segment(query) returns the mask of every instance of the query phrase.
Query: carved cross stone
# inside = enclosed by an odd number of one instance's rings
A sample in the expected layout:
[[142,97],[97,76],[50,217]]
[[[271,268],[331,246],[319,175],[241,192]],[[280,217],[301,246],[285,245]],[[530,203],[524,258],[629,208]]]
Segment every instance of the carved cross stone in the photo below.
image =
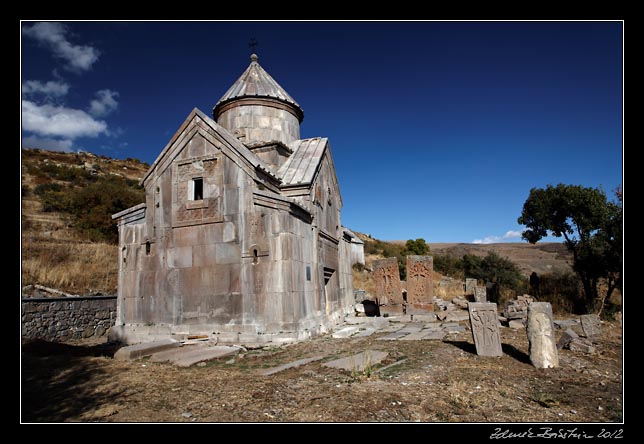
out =
[[468,305],[473,337],[475,343],[477,354],[481,356],[502,356],[503,354],[498,324],[497,307],[497,303],[477,302],[470,302]]

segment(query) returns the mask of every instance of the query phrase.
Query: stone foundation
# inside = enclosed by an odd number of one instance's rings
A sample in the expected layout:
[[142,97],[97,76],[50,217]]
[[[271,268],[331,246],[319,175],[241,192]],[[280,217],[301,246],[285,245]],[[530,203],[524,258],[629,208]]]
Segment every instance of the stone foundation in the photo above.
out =
[[34,298],[22,298],[22,338],[43,339],[53,341],[61,341],[105,336],[113,325],[116,317],[116,296],[97,296],[93,297]]

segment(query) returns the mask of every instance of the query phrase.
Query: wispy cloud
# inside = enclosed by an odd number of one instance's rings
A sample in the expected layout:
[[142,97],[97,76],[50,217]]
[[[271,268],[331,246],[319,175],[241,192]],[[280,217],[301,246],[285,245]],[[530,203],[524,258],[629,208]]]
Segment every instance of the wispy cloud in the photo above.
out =
[[500,241],[510,239],[517,238],[521,237],[522,233],[521,231],[513,230],[509,230],[502,236],[491,235],[480,239],[475,239],[471,242],[474,244],[488,244],[500,242]]
[[90,69],[94,63],[98,60],[100,53],[96,48],[88,45],[77,45],[70,42],[67,37],[68,31],[66,27],[61,23],[55,22],[38,22],[30,26],[26,26],[21,29],[24,36],[32,38],[50,50],[54,56],[64,60],[67,63],[66,68],[75,71],[86,71]]
[[22,93],[24,97],[40,94],[44,95],[46,97],[60,97],[64,96],[68,93],[70,86],[66,82],[52,81],[48,81],[44,83],[36,80],[29,80],[22,83]]
[[520,238],[523,232],[521,231],[513,230],[509,230],[503,235],[503,239]]
[[80,137],[96,137],[101,134],[107,132],[107,125],[104,121],[96,120],[84,111],[67,107],[50,105],[49,104],[39,105],[28,100],[22,100],[22,126],[23,130],[31,132],[41,136],[56,137],[60,137],[68,139],[72,139]]
[[120,93],[107,89],[96,91],[96,99],[93,99],[90,103],[90,107],[89,112],[93,115],[99,117],[105,116],[116,110],[118,107],[118,102],[116,99]]

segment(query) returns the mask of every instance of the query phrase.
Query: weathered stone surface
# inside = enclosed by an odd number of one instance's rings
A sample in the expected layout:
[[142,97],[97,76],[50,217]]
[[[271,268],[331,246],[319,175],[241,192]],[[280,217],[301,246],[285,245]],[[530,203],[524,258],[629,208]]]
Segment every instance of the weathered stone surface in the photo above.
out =
[[524,329],[526,328],[526,324],[523,319],[513,319],[508,322],[508,327],[514,329]]
[[149,356],[159,352],[176,348],[181,345],[179,342],[173,339],[163,339],[163,340],[141,343],[120,348],[114,355],[114,360],[132,360],[146,356]]
[[319,355],[314,357],[306,358],[287,363],[279,366],[261,370],[260,373],[265,376],[269,376],[292,368],[296,368],[307,364],[313,362],[320,360],[326,357],[326,355]]
[[553,323],[557,329],[564,330],[572,327],[577,326],[580,324],[579,320],[574,319],[571,319],[567,320],[553,320]]
[[373,277],[376,290],[376,296],[381,304],[401,304],[403,301],[397,258],[393,257],[391,258],[381,259],[373,262]]
[[347,338],[351,336],[359,331],[359,327],[356,327],[350,326],[341,329],[333,333],[332,332],[332,337],[338,339]]
[[443,331],[440,330],[436,331],[429,331],[424,335],[423,339],[426,340],[443,340],[446,334]]
[[347,357],[324,363],[323,366],[340,369],[348,371],[355,371],[362,372],[368,367],[378,364],[388,356],[387,352],[372,350],[366,350],[366,351]]
[[[467,310],[468,308],[468,303],[467,299],[460,297],[456,297],[452,299],[452,303],[456,306],[462,309]],[[455,307],[452,307],[448,304],[446,308],[447,311],[451,311],[450,310]]]
[[388,335],[378,338],[380,340],[396,340],[409,334],[409,332],[404,332],[396,331],[394,332],[393,332]]
[[560,349],[567,348],[572,341],[579,338],[579,337],[576,332],[569,328],[563,333],[561,337],[557,343],[557,348]]
[[449,333],[457,333],[466,331],[466,327],[462,325],[455,325],[453,326],[448,326],[444,328],[445,331]]
[[574,339],[568,344],[568,348],[572,351],[578,351],[590,354],[595,353],[596,349],[588,339],[579,337]]
[[22,299],[22,336],[26,338],[37,338],[55,341],[96,337],[103,337],[114,324],[114,320],[116,316],[116,296],[96,296],[94,297],[66,297],[26,298]]
[[224,346],[212,346],[208,347],[204,347],[193,351],[186,351],[186,353],[180,355],[175,358],[170,360],[171,362],[180,367],[188,367],[197,363],[226,357],[233,356],[239,353],[240,349],[239,347]]
[[601,320],[597,314],[589,314],[580,316],[580,320],[583,333],[587,338],[592,338],[601,335]]
[[433,307],[433,286],[432,282],[433,260],[433,256],[423,256],[411,255],[406,257],[407,283],[407,304],[423,304]]
[[466,278],[465,281],[465,295],[473,295],[475,291],[475,288],[477,284],[477,279],[470,278]]
[[546,302],[533,302],[528,305],[528,317],[527,330],[529,343],[530,359],[533,365],[538,368],[553,368],[559,366],[559,361],[555,338],[554,327],[552,319],[552,308],[550,304]]
[[456,310],[458,311],[454,311],[448,312],[446,318],[445,316],[445,321],[450,322],[459,322],[466,321],[471,318],[467,311],[463,310]]
[[469,312],[473,337],[478,355],[483,356],[501,356],[503,355],[497,317],[497,305],[494,303],[474,302],[469,304]]
[[475,302],[486,302],[487,300],[486,287],[482,286],[476,286],[474,290],[474,298]]

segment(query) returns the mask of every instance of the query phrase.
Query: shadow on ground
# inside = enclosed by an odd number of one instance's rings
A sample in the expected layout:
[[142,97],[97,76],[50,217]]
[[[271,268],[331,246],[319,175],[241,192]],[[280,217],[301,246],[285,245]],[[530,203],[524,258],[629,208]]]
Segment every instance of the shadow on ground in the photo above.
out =
[[[522,363],[531,364],[529,357],[526,353],[509,344],[502,343],[502,352]],[[469,342],[465,341],[443,341],[443,342],[454,346],[464,351],[464,352],[476,355],[476,349],[475,345]]]
[[21,418],[23,422],[61,422],[80,417],[93,411],[99,406],[115,402],[123,393],[109,389],[110,384],[113,380],[113,375],[108,376],[103,369],[105,367],[97,357],[111,357],[118,348],[116,344],[77,345],[64,344],[38,340],[22,343],[22,401]]

